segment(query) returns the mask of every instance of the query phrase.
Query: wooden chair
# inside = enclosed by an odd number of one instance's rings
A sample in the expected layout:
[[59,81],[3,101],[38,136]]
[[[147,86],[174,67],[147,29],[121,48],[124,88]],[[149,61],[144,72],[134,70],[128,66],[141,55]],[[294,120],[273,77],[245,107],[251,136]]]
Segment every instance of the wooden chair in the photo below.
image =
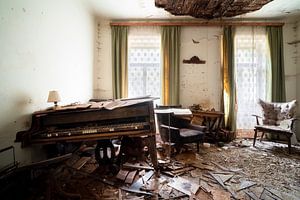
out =
[[[189,119],[181,118],[176,117],[174,113],[170,112],[168,113],[164,113],[156,112],[157,118],[158,119],[159,131],[161,138],[164,143],[173,143],[175,144],[175,148],[177,153],[180,153],[182,148],[184,144],[191,143],[196,143],[197,145],[197,150],[199,153],[199,143],[204,141],[203,140],[205,128],[206,127],[194,125],[191,124]],[[179,105],[174,106],[158,106],[155,108],[159,109],[180,108],[182,107]]]
[[[260,100],[259,99],[259,103],[262,108],[263,112],[263,117],[256,115],[252,115],[256,117],[256,122],[257,124],[254,129],[254,134],[253,147],[255,144],[258,132],[262,132],[260,142],[263,138],[265,133],[269,133],[271,135],[276,135],[278,139],[280,136],[284,136],[287,140],[288,144],[288,149],[289,155],[291,152],[291,139],[293,134],[295,134],[294,127],[294,123],[296,119],[294,116],[296,112],[296,108],[297,104],[296,100],[290,102],[284,103],[271,103]],[[262,123],[259,122],[262,121]]]

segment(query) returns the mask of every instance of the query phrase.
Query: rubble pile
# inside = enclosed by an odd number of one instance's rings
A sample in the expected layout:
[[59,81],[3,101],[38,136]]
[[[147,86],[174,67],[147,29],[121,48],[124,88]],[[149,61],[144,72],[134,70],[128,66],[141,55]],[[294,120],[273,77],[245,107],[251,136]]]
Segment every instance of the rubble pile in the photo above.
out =
[[159,169],[155,170],[148,159],[122,163],[118,166],[106,165],[99,165],[96,160],[93,151],[94,146],[85,146],[69,157],[53,165],[45,165],[39,168],[34,168],[30,173],[34,174],[32,183],[23,187],[28,187],[24,196],[30,199],[98,199],[110,200],[145,199],[201,199],[214,200],[247,199],[260,199],[293,200],[300,199],[300,146],[293,146],[293,154],[288,154],[286,145],[269,142],[259,142],[256,147],[252,147],[252,140],[235,140],[228,144],[217,145],[213,144],[205,144],[201,146],[200,153],[196,153],[194,146],[187,146],[186,150],[180,154],[169,156],[163,145],[158,145],[158,157]]

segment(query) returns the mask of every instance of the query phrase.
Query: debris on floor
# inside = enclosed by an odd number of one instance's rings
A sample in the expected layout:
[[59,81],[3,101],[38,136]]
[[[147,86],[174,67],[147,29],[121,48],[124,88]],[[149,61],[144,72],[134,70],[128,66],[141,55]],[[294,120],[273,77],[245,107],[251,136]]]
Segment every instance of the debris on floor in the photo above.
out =
[[[198,200],[202,199],[213,200],[249,199],[292,200],[300,199],[300,146],[293,146],[293,154],[288,154],[286,145],[269,142],[258,142],[257,147],[252,147],[252,140],[235,140],[231,143],[222,145],[206,144],[200,148],[200,153],[196,153],[196,146],[187,146],[187,150],[173,157],[159,155],[159,170],[155,171],[151,164],[146,160],[137,160],[133,162],[126,162],[119,165],[99,165],[93,152],[93,146],[81,148],[66,159],[54,159],[56,164],[41,165],[37,164],[22,178],[10,177],[21,182],[16,188],[11,188],[11,192],[19,192],[23,199],[88,199],[121,200],[134,199],[138,200],[147,199],[175,199]],[[3,199],[13,199],[17,196],[1,192],[9,196]],[[158,145],[160,149],[164,145]]]

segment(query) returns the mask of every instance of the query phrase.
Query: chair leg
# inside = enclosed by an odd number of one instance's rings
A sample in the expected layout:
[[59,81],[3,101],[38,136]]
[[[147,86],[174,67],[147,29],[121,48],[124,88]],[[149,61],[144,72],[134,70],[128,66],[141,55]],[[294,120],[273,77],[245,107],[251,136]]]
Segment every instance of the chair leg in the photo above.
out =
[[257,129],[255,129],[254,138],[253,142],[253,146],[255,146],[256,139],[257,135]]
[[178,143],[175,145],[176,153],[177,154],[181,153],[181,149],[183,145],[180,143]]
[[265,132],[262,132],[261,139],[260,137],[260,141],[261,143],[264,136]]
[[288,149],[290,155],[291,153],[291,137],[290,136],[286,136],[288,137]]

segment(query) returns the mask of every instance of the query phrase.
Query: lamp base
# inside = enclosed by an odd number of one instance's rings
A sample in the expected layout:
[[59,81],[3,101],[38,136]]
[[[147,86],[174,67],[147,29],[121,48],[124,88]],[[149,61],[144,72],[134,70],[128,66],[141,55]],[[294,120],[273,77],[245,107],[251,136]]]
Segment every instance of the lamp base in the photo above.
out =
[[56,103],[58,102],[54,102],[53,110],[57,110],[61,107]]

